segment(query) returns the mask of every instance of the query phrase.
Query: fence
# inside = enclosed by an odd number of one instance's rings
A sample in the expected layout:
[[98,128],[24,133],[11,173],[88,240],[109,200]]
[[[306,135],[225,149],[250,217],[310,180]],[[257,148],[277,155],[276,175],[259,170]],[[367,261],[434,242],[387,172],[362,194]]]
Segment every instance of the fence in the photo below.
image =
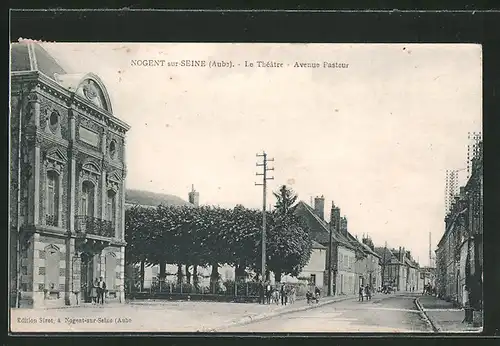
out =
[[[138,294],[147,295],[196,295],[236,297],[259,297],[261,293],[261,284],[255,281],[231,280],[219,281],[212,285],[203,284],[179,283],[171,281],[165,281],[155,279],[151,280],[145,280],[143,285],[140,280],[126,282],[126,294],[133,296]],[[300,282],[298,283],[283,283],[289,287],[295,287],[296,296],[299,298],[305,296],[308,290],[313,290],[313,287]],[[280,284],[276,284],[272,287],[280,289]]]

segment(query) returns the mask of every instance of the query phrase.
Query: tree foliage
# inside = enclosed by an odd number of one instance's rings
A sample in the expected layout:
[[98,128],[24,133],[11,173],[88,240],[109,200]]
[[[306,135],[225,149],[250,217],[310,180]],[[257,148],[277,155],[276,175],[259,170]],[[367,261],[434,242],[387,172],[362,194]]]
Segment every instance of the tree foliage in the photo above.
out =
[[[260,273],[261,267],[262,211],[243,207],[239,205],[232,209],[208,206],[203,206],[196,208],[189,206],[165,206],[161,205],[155,208],[136,207],[126,210],[125,216],[127,245],[126,250],[127,263],[136,264],[143,261],[148,265],[182,264],[192,266],[208,266],[231,265],[243,272],[248,268]],[[285,274],[298,275],[309,259],[311,252],[311,242],[307,228],[294,213],[294,207],[297,197],[290,189],[283,187],[274,195],[277,197],[276,210],[267,212],[266,243],[267,268],[278,275]]]

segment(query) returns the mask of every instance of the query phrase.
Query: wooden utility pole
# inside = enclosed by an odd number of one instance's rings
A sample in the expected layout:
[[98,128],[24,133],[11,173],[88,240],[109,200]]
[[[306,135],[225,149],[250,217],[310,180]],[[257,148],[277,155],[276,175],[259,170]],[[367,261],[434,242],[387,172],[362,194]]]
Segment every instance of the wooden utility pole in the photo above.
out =
[[333,201],[332,200],[332,205],[330,217],[329,230],[329,238],[328,259],[328,265],[327,267],[328,271],[327,275],[328,279],[328,296],[332,296],[333,295],[332,288],[332,261],[333,239],[333,230],[332,226],[334,221],[334,210],[335,206]]
[[382,279],[382,288],[385,284],[384,277],[385,276],[386,262],[387,243],[388,242],[385,242],[383,257],[382,276],[381,281]]
[[329,243],[328,258],[329,262],[327,268],[328,266],[328,294],[329,296],[333,295],[333,276],[333,232],[335,228],[338,232],[340,229],[340,209],[334,205],[333,201],[331,210],[329,230]]
[[263,206],[262,229],[262,282],[264,282],[266,275],[266,208],[267,186],[267,180],[273,180],[275,177],[267,177],[267,172],[275,169],[267,166],[268,161],[273,163],[274,159],[268,159],[265,151],[263,154],[256,154],[257,157],[263,157],[263,163],[258,162],[256,165],[259,167],[263,167],[263,173],[256,173],[257,176],[263,176],[263,183],[254,183],[258,186],[263,186]]

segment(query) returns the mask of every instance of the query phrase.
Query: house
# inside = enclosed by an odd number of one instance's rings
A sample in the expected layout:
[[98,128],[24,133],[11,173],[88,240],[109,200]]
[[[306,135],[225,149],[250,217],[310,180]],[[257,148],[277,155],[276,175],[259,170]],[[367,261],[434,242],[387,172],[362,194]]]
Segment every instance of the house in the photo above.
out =
[[[334,229],[332,233],[332,252],[331,256],[332,270],[332,294],[338,295],[347,294],[357,294],[355,265],[356,257],[356,249],[345,236],[342,235],[340,231]],[[310,229],[312,239],[328,249],[330,242],[330,224],[324,220],[324,197],[315,197],[314,209],[303,201],[299,202],[295,210],[296,214],[303,219]],[[325,261],[324,287],[328,287],[328,254]],[[332,217],[340,217],[338,209],[332,204]]]
[[455,302],[461,306],[469,304],[479,316],[482,309],[483,292],[482,288],[483,280],[483,157],[482,142],[479,142],[471,162],[471,175],[465,186],[461,187],[459,193],[455,198],[448,213],[445,218],[445,231],[437,246],[436,255],[436,284],[439,296],[444,299]]
[[124,237],[124,199],[126,169],[125,154],[125,136],[130,127],[115,114],[105,85],[99,77],[92,73],[73,73],[62,66],[42,45],[31,41],[11,44],[11,83],[10,190],[11,292],[20,292],[22,305],[32,307],[75,305],[89,300],[89,287],[96,278],[103,277],[108,287],[110,300],[124,302],[124,256],[126,243]]
[[402,260],[404,263],[406,273],[405,277],[404,290],[407,291],[418,291],[423,287],[419,287],[419,278],[420,268],[418,264],[412,257],[410,251],[404,251],[402,254],[403,258]]
[[312,241],[312,251],[311,256],[308,263],[302,270],[300,274],[296,277],[292,277],[288,275],[283,276],[282,282],[298,282],[300,278],[306,279],[312,285],[319,287],[320,289],[324,288],[325,263],[327,262],[327,256],[328,248],[315,241]]
[[407,285],[405,285],[405,275],[404,264],[400,261],[400,257],[399,253],[400,251],[392,249],[392,250],[386,247],[375,247],[375,250],[379,255],[381,259],[381,267],[382,285],[393,286],[396,290],[400,290]]

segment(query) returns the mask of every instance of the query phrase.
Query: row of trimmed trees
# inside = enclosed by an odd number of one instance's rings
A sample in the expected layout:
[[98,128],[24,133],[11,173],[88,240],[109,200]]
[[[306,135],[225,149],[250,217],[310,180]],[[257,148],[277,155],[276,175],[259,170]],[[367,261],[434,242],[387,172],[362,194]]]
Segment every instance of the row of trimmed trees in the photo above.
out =
[[[245,277],[248,270],[258,275],[261,269],[262,211],[246,208],[240,205],[232,209],[209,206],[203,206],[196,208],[189,206],[159,206],[155,208],[136,206],[125,212],[126,252],[126,264],[131,265],[141,264],[141,287],[144,283],[144,270],[146,266],[159,265],[159,280],[166,278],[166,264],[178,264],[177,280],[182,282],[184,266],[186,275],[191,275],[188,268],[192,266],[193,285],[198,283],[197,267],[212,266],[211,281],[213,285],[219,278],[218,268],[221,264],[234,266],[236,278]],[[274,210],[267,212],[266,243],[267,275],[273,271],[278,282],[284,273],[297,276],[309,260],[312,250],[312,245],[307,226],[294,213],[297,197],[290,188],[283,186],[274,194],[277,200]],[[192,279],[187,277],[188,283]]]

